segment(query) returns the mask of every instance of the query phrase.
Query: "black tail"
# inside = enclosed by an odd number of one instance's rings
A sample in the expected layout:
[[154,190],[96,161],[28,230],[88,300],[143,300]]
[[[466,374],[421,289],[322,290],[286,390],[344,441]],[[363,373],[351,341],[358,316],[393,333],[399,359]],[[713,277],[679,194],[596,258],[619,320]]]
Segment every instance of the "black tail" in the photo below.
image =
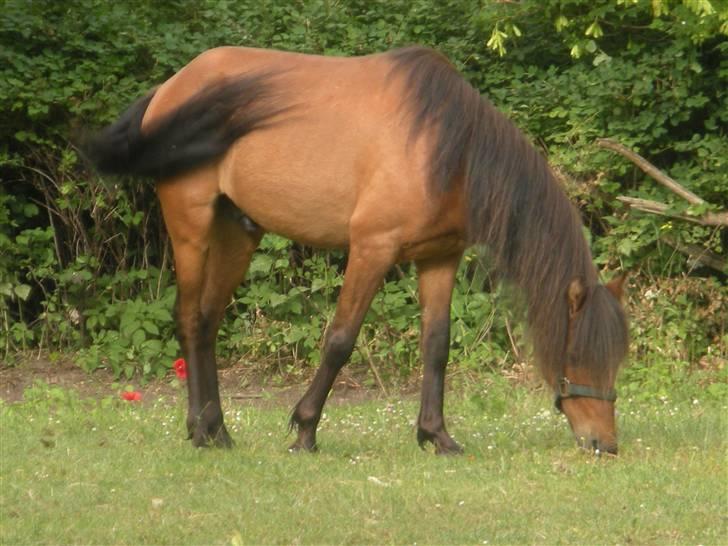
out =
[[265,125],[290,107],[281,104],[280,97],[271,82],[272,73],[256,73],[226,79],[213,87],[201,91],[170,113],[141,130],[141,122],[154,93],[138,100],[114,123],[103,129],[86,141],[82,148],[91,163],[102,173],[166,178],[202,165],[223,155],[235,140]]

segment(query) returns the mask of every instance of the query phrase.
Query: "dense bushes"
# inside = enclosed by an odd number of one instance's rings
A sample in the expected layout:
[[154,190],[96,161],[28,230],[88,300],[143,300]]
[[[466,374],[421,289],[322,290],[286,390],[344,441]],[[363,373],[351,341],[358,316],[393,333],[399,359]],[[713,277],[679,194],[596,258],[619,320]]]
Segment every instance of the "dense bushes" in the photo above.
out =
[[[625,269],[632,272],[632,307],[636,315],[634,369],[624,377],[638,384],[647,381],[640,371],[667,367],[657,378],[669,386],[676,371],[699,367],[710,356],[711,370],[726,354],[725,310],[714,303],[725,300],[725,273],[694,258],[702,251],[725,257],[726,230],[627,210],[614,198],[622,194],[670,203],[672,212],[698,216],[708,207],[690,208],[621,158],[594,146],[594,139],[609,136],[633,148],[713,205],[725,207],[728,193],[728,107],[728,15],[706,0],[593,2],[588,0],[499,2],[469,0],[317,1],[131,1],[111,4],[103,0],[28,3],[22,0],[6,0],[0,18],[0,111],[0,173],[0,341],[5,358],[19,350],[80,351],[79,362],[88,369],[106,365],[119,373],[162,374],[177,350],[170,311],[174,295],[168,248],[151,184],[139,181],[101,180],[81,163],[73,143],[82,130],[109,122],[134,98],[171,75],[199,52],[222,43],[355,56],[411,43],[430,44],[447,54],[473,84],[487,94],[543,147],[581,208],[593,242],[594,257],[606,272]],[[223,357],[271,362],[288,372],[296,361],[316,361],[320,333],[332,311],[345,258],[340,253],[324,254],[269,236],[254,259],[246,288],[238,292],[218,344]],[[463,268],[453,304],[453,359],[469,369],[512,364],[522,335],[509,324],[497,293],[483,292],[484,278],[470,255]],[[416,365],[417,311],[415,281],[403,265],[376,299],[355,359],[393,362],[403,375]]]

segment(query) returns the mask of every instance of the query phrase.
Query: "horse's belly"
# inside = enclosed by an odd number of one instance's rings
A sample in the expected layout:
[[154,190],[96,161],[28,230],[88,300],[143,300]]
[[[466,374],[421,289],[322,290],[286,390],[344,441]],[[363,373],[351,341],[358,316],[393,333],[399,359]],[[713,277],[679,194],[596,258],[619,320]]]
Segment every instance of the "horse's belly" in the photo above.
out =
[[349,242],[349,223],[356,201],[356,175],[351,165],[351,156],[337,147],[324,149],[309,142],[304,144],[294,142],[284,134],[271,135],[265,131],[248,136],[236,145],[221,166],[220,189],[247,215],[264,229],[304,244],[321,247],[346,247]]

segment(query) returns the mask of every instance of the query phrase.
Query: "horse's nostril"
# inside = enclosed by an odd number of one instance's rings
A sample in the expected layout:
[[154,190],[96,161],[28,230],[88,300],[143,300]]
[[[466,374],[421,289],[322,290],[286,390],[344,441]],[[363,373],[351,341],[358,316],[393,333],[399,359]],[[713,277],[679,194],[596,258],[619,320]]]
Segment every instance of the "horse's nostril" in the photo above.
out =
[[594,451],[597,456],[604,454],[617,455],[618,451],[616,443],[608,443],[602,442],[598,439],[588,436],[586,437],[582,436],[577,438],[577,443],[582,449]]
[[597,455],[607,454],[616,456],[618,453],[618,449],[616,444],[607,444],[601,443],[596,440],[592,440],[592,448]]

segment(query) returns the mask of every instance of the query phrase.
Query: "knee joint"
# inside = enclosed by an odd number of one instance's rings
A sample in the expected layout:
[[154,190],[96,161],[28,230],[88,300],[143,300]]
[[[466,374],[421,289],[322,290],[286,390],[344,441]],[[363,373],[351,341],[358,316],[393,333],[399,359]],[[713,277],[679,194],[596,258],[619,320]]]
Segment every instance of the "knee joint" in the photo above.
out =
[[330,364],[340,367],[347,361],[353,350],[355,342],[355,337],[348,332],[342,329],[331,330],[325,335],[324,352],[325,357]]

